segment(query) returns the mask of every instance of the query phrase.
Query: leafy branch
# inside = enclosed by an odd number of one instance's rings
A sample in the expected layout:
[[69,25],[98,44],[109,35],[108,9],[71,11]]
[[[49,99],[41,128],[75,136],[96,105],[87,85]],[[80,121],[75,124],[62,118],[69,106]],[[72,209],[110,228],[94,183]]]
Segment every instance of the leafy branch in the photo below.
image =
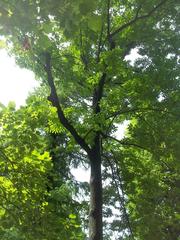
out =
[[120,27],[110,34],[111,39],[112,38],[119,33],[128,27],[136,23],[137,21],[145,19],[149,17],[155,12],[163,5],[166,4],[164,3],[168,1],[166,0],[164,0],[162,1],[148,12],[147,14],[139,16],[139,12],[141,8],[141,6],[138,8],[134,18],[130,21],[120,26]]
[[126,146],[135,147],[139,148],[143,150],[149,151],[151,151],[147,149],[147,148],[136,143],[127,142],[123,140],[120,140],[112,136],[104,134],[105,133],[100,133],[106,138],[108,138],[117,142],[121,144],[122,145]]
[[[11,165],[14,170],[14,166],[15,162],[14,162],[10,159],[8,157],[5,153],[3,149],[1,147],[0,150],[0,157],[1,157],[6,161],[8,161]],[[6,170],[8,173],[8,167],[6,162]]]
[[167,109],[153,108],[145,107],[143,108],[132,108],[123,110],[117,111],[113,113],[109,116],[106,118],[108,119],[112,117],[114,118],[122,114],[130,113],[143,112],[143,113],[147,111],[153,111],[162,113],[166,113],[168,114],[175,115],[175,116],[177,115],[172,112],[165,110]]

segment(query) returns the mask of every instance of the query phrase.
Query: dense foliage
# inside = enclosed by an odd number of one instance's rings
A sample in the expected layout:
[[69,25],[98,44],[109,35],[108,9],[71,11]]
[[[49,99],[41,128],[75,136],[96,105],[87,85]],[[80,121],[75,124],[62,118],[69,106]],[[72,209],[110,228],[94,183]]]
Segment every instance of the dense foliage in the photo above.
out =
[[[68,184],[70,175],[69,168],[71,164],[89,164],[91,170],[90,191],[89,240],[116,239],[148,239],[177,240],[180,234],[179,223],[179,166],[179,123],[180,108],[178,55],[179,21],[178,14],[179,6],[176,0],[148,1],[136,0],[130,1],[106,0],[71,0],[31,1],[2,0],[0,4],[0,34],[5,37],[6,41],[2,38],[1,45],[6,46],[10,54],[15,55],[18,65],[33,70],[41,84],[41,95],[50,101],[43,100],[41,104],[27,102],[27,107],[16,111],[7,108],[1,110],[2,160],[7,157],[8,161],[2,161],[2,192],[6,194],[2,211],[2,221],[6,222],[5,227],[12,224],[7,211],[17,208],[10,202],[14,202],[26,213],[19,219],[18,232],[21,226],[25,228],[27,222],[33,224],[37,209],[46,226],[49,224],[48,232],[36,222],[35,227],[29,226],[29,232],[33,227],[33,234],[42,234],[46,240],[50,234],[55,239],[83,238],[79,225],[78,206],[74,205]],[[69,199],[69,205],[63,206],[55,204],[60,214],[54,216],[55,206],[52,206],[52,196],[57,186],[61,188],[57,201],[65,197]],[[55,174],[64,173],[56,184],[49,188],[52,163],[54,167]],[[119,126],[128,121],[128,126],[124,138],[120,140],[116,133]],[[50,159],[51,154],[57,159],[59,153],[67,164],[58,161],[54,164]],[[64,141],[58,153],[52,150],[60,145],[60,141]],[[36,177],[26,174],[22,176],[21,172],[32,171]],[[67,216],[77,216],[72,222]],[[104,218],[104,231],[102,231],[102,214]],[[45,133],[53,133],[53,139]],[[132,61],[133,55],[136,51],[136,58]],[[29,110],[32,118],[27,117]],[[15,231],[17,226],[12,220]],[[15,161],[15,170],[11,164]],[[66,169],[61,172],[61,166]],[[31,239],[29,234],[26,239]],[[102,212],[102,202],[104,207]]]
[[[54,147],[53,143],[54,137],[48,130],[52,127],[48,122],[53,119],[53,111],[48,110],[45,104],[33,97],[29,102],[28,106],[15,111],[15,104],[11,103],[6,107],[2,107],[0,124],[1,128],[0,134],[1,134],[0,146],[1,172],[0,180],[1,184],[0,188],[1,216],[1,229],[0,234],[2,239],[7,240],[12,239],[82,239],[83,236],[80,230],[80,222],[78,219],[78,214],[79,204],[71,197],[75,196],[75,191],[73,187],[73,182],[68,174],[68,159],[62,150],[66,144],[65,137],[61,136],[60,140]],[[52,117],[47,119],[49,113]]]

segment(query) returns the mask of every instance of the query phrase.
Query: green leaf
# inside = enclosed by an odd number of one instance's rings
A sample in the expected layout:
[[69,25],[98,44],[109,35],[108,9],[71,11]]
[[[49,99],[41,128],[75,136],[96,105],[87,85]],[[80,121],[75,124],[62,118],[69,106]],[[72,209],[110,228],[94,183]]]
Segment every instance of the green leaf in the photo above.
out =
[[72,219],[76,219],[76,215],[72,214],[69,214],[69,218]]
[[100,31],[102,27],[102,17],[98,15],[93,15],[89,17],[88,20],[88,24],[89,28],[95,32],[98,31]]
[[95,7],[95,1],[93,0],[89,1],[87,0],[83,0],[81,4],[79,6],[80,13],[83,15],[85,15],[92,11]]
[[2,49],[6,47],[6,41],[4,40],[0,40],[0,49]]

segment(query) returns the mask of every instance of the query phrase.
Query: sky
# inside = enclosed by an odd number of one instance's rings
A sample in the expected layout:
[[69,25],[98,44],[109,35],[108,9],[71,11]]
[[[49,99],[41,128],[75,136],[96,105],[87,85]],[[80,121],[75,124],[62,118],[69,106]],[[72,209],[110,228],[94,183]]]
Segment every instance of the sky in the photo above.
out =
[[[36,81],[33,72],[30,71],[25,69],[20,68],[15,62],[15,60],[12,56],[10,57],[5,50],[0,50],[0,103],[1,103],[6,106],[10,101],[14,101],[16,104],[17,108],[24,104],[29,92],[33,91],[34,88],[38,86],[38,81]],[[81,168],[77,168],[79,169],[72,169],[72,172],[75,177],[78,181],[84,181],[89,182],[90,174],[90,172]],[[126,128],[129,122],[125,122],[122,126],[119,127],[115,135],[120,140],[123,136]]]
[[29,92],[33,90],[33,88],[37,87],[38,83],[35,79],[34,75],[31,71],[24,69],[21,68],[16,65],[15,60],[13,57],[8,56],[7,52],[6,51],[1,49],[0,52],[0,102],[5,105],[7,105],[9,101],[13,101],[15,102],[17,107],[24,104]]

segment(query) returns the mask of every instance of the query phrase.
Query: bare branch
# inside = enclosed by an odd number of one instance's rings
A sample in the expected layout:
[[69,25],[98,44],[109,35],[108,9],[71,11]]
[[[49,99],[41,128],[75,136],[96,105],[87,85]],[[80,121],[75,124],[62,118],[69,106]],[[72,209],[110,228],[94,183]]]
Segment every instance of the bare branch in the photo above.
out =
[[54,85],[54,80],[52,75],[51,62],[51,55],[48,53],[45,54],[46,60],[45,70],[47,74],[47,79],[51,92],[51,93],[48,99],[57,110],[58,117],[61,123],[71,134],[77,143],[88,153],[90,153],[91,150],[88,145],[83,138],[79,135],[75,129],[68,120],[65,116],[61,106],[59,100],[56,90],[55,83]]
[[122,31],[128,27],[132,25],[138,21],[144,19],[148,18],[149,17],[163,5],[164,5],[165,2],[167,2],[167,0],[164,0],[162,1],[152,9],[149,11],[150,12],[146,14],[141,16],[137,16],[139,15],[139,12],[141,8],[141,5],[138,9],[134,18],[130,21],[121,26],[113,32],[110,35],[111,38],[115,37],[114,36]]

